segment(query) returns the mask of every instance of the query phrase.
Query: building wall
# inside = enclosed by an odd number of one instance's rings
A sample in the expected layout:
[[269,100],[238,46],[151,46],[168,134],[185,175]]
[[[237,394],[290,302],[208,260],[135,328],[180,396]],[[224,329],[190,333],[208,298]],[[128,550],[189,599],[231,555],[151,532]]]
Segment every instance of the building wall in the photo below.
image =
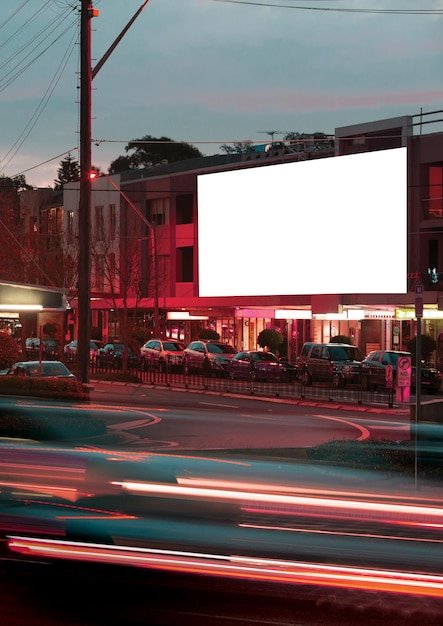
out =
[[[122,254],[128,241],[139,260],[140,285],[130,284],[127,295],[135,307],[140,295],[144,299],[140,305],[146,312],[153,309],[156,272],[160,307],[162,311],[184,309],[188,312],[202,312],[217,308],[216,324],[223,330],[225,320],[233,324],[236,343],[255,348],[257,334],[267,324],[277,323],[272,316],[251,314],[247,320],[235,319],[234,311],[240,307],[254,309],[303,307],[314,308],[323,303],[321,296],[276,295],[268,298],[198,298],[198,213],[197,178],[199,174],[248,167],[263,167],[283,160],[298,160],[298,155],[280,155],[278,159],[259,159],[253,162],[218,155],[149,169],[124,173],[112,177],[117,190],[105,175],[93,180],[92,207],[92,240],[95,236],[94,210],[103,205],[105,218],[110,215],[110,207],[115,205],[118,225],[114,252],[117,265],[124,263]],[[443,167],[443,137],[441,133],[417,134],[416,117],[406,116],[336,129],[336,155],[390,148],[407,145],[409,150],[408,175],[408,294],[332,295],[340,300],[340,305],[373,308],[413,307],[415,283],[421,278],[425,286],[425,305],[437,306],[441,282],[430,284],[427,271],[432,259],[443,278],[443,214],[429,213],[429,167]],[[304,340],[315,339],[324,340],[336,334],[354,334],[355,340],[365,352],[365,345],[393,343],[393,326],[378,320],[346,321],[300,320],[289,323],[291,330],[285,329],[292,349],[298,350]],[[32,195],[23,204],[23,215],[41,217],[42,208],[47,205],[47,189],[44,193]],[[78,216],[78,184],[69,184],[64,187],[64,216],[71,210]],[[165,199],[165,222],[148,226],[151,208]],[[109,311],[115,304],[110,301],[110,285],[105,285],[103,292],[90,294],[102,298],[102,311]],[[214,219],[215,254],[229,254],[229,244],[221,247],[216,243],[217,223],[224,217],[218,214]],[[364,252],[358,250],[358,223],[355,228],[356,250],[351,251],[353,255]],[[436,321],[430,332],[440,332],[443,323]],[[198,331],[199,324],[189,324],[188,335]],[[123,283],[119,280],[116,296],[122,295]],[[152,242],[152,230],[155,230],[155,253]],[[233,240],[242,236],[233,229]],[[380,253],[374,241],[374,254]],[[33,235],[28,232],[30,245]],[[101,317],[94,312],[95,320]]]

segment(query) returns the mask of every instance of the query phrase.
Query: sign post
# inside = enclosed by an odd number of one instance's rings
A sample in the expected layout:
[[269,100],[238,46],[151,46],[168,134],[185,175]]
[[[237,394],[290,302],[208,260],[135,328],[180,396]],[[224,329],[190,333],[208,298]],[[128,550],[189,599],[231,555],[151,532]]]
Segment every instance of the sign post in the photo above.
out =
[[423,285],[421,282],[417,282],[415,290],[415,313],[417,321],[416,352],[416,394],[415,417],[415,486],[417,489],[418,475],[418,438],[419,440],[418,430],[421,414],[421,322],[423,314]]
[[387,365],[386,367],[385,376],[386,386],[388,389],[392,389],[393,385],[393,366],[391,365]]
[[411,357],[407,356],[403,356],[398,359],[396,371],[396,379],[397,401],[401,401],[403,403],[409,400],[410,396],[411,376],[412,368]]

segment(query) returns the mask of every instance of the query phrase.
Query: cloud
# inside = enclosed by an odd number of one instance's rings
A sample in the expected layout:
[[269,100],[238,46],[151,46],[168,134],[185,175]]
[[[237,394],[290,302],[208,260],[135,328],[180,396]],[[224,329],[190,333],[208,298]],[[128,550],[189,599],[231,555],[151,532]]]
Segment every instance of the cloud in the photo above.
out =
[[[244,113],[250,111],[258,112],[271,110],[276,113],[280,112],[284,113],[292,111],[317,111],[360,108],[365,108],[384,105],[413,105],[418,106],[424,102],[428,104],[443,102],[443,90],[439,89],[426,91],[392,92],[376,92],[372,91],[364,93],[310,92],[295,90],[266,90],[229,92],[225,91],[194,91],[186,93],[180,92],[180,104],[195,104],[213,111],[224,111]],[[156,103],[162,102],[169,105],[177,102],[175,94],[171,93],[168,98],[163,92],[161,99],[155,98]]]

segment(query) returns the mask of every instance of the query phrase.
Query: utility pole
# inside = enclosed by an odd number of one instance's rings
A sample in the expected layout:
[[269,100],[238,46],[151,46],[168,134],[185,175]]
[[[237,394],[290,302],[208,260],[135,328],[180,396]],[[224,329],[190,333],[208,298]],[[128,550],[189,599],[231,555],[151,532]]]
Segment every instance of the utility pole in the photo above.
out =
[[89,383],[90,353],[90,248],[91,200],[92,190],[91,171],[92,167],[91,154],[92,130],[92,80],[98,72],[134,21],[148,4],[149,0],[144,0],[142,5],[93,71],[91,61],[91,20],[99,15],[99,11],[93,8],[93,0],[81,0],[80,68],[81,73],[80,82],[80,186],[79,209],[79,252],[78,275],[78,350],[77,354],[78,372],[80,380],[85,383]]
[[91,194],[91,150],[92,78],[91,55],[91,20],[99,14],[92,7],[92,0],[81,0],[81,26],[80,49],[81,62],[80,93],[80,185],[79,208],[79,253],[78,276],[78,372],[80,380],[85,383],[89,382],[90,355],[89,351],[90,333],[90,248]]
[[417,282],[415,289],[415,312],[417,323],[416,348],[416,395],[415,418],[415,472],[415,487],[418,487],[419,460],[420,450],[420,440],[421,428],[420,424],[421,418],[421,381],[422,375],[421,352],[421,342],[423,307],[423,285],[421,282]]

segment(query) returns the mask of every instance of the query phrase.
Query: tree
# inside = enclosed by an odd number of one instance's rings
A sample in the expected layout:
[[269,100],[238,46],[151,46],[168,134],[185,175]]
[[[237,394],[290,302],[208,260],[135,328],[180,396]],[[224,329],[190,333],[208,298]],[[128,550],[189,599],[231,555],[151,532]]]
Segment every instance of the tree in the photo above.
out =
[[253,146],[253,142],[250,140],[246,140],[242,142],[234,142],[233,145],[222,144],[219,149],[228,154],[246,154],[250,152]]
[[[421,358],[427,362],[428,362],[432,353],[436,351],[437,347],[437,343],[431,336],[424,334],[426,335],[421,335]],[[407,344],[407,349],[412,355],[412,363],[414,366],[416,361],[417,347],[417,338],[413,337]]]
[[284,137],[285,141],[291,141],[291,148],[296,152],[329,152],[335,147],[334,138],[322,132],[318,132],[311,133],[289,132]]
[[0,224],[2,235],[2,245],[0,248],[0,278],[4,280],[24,282],[25,270],[25,260],[26,254],[24,246],[24,234],[23,221],[20,216],[20,203],[19,192],[28,187],[23,176],[13,178],[5,177],[0,177]]
[[136,169],[142,167],[148,167],[165,160],[170,163],[198,157],[205,156],[196,147],[185,142],[177,142],[168,137],[163,136],[158,138],[148,135],[141,138],[133,140],[125,146],[126,153],[133,151],[128,157],[120,156],[112,162],[107,173],[114,174],[129,169]]
[[263,348],[268,347],[271,352],[276,352],[279,346],[283,343],[284,339],[283,335],[278,331],[274,329],[263,329],[259,334],[257,338],[257,342],[259,346]]
[[16,341],[12,336],[5,332],[0,331],[0,369],[4,369],[8,368],[12,365],[19,360],[20,351],[18,345]]
[[56,324],[48,322],[43,327],[43,332],[44,334],[50,336],[48,337],[54,338],[57,331],[57,327]]
[[26,179],[24,175],[19,175],[17,176],[16,176],[11,179],[12,185],[15,189],[17,193],[21,191],[28,190],[32,190],[32,185],[27,184]]
[[[142,269],[140,249],[141,244],[139,227],[137,223],[138,217],[130,211],[127,206],[126,212],[121,219],[122,225],[118,239],[110,233],[111,224],[107,223],[102,232],[93,229],[91,243],[91,267],[92,271],[91,284],[91,291],[95,294],[106,294],[113,304],[115,329],[114,333],[125,346],[123,354],[123,371],[126,372],[128,367],[128,346],[133,343],[133,329],[136,324],[136,320],[139,303],[142,297]],[[130,310],[128,302],[133,297],[136,303]]]
[[55,189],[62,189],[64,184],[71,182],[76,182],[80,180],[80,167],[78,161],[73,158],[69,152],[66,158],[61,161],[59,169],[57,171],[58,179],[54,180]]

